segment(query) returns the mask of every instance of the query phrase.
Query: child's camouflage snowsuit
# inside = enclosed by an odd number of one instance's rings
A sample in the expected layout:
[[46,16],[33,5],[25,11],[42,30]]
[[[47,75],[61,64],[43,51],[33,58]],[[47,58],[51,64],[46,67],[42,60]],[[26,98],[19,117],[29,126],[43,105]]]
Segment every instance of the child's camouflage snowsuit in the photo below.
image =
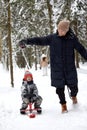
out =
[[35,108],[40,107],[40,106],[42,102],[42,97],[38,95],[38,90],[36,85],[32,82],[32,84],[28,84],[27,81],[23,81],[21,89],[21,95],[23,103],[22,104],[22,108],[27,108],[29,102],[33,102],[34,104],[34,106]]

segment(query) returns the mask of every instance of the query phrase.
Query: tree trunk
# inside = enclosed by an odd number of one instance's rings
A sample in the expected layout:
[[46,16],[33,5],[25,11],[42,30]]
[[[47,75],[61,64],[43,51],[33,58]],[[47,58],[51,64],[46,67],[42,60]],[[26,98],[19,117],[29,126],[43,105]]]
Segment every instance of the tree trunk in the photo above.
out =
[[0,60],[1,62],[2,52],[2,42],[1,31],[0,33]]
[[47,5],[48,11],[49,21],[50,33],[53,33],[53,24],[52,17],[53,13],[52,9],[52,5],[51,5],[49,0],[47,0]]
[[[53,33],[53,23],[52,16],[53,14],[52,5],[51,5],[49,0],[47,0],[47,6],[49,19],[49,23],[50,33]],[[47,55],[49,60],[50,58],[49,59],[50,51],[49,47],[47,47],[47,48]]]
[[[77,50],[75,54],[76,62],[76,67],[79,68],[79,58]],[[75,24],[74,29],[76,33],[76,35],[78,35],[77,30],[77,26],[78,26],[77,22],[77,18],[76,17],[75,22],[74,26]]]
[[9,60],[10,64],[10,70],[11,82],[11,86],[14,87],[13,76],[13,68],[12,55],[12,51],[11,38],[11,15],[10,4],[10,0],[8,0],[8,40],[9,54],[9,58],[10,62]]

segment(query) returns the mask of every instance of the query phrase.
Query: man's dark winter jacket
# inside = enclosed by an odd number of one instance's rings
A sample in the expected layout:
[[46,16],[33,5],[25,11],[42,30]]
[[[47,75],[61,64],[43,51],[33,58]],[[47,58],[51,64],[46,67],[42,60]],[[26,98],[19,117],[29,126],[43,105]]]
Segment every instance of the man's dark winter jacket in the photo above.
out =
[[86,49],[82,46],[74,34],[71,30],[71,28],[66,35],[61,37],[57,34],[59,33],[52,34],[44,37],[37,37],[25,39],[19,42],[25,42],[25,44],[34,45],[32,44],[37,45],[49,45],[50,47],[50,56],[51,72],[51,85],[55,87],[64,87],[64,85],[73,86],[74,86],[78,84],[78,80],[77,75],[75,64],[75,58],[74,49],[75,49],[80,53],[83,58],[87,59],[87,53]]

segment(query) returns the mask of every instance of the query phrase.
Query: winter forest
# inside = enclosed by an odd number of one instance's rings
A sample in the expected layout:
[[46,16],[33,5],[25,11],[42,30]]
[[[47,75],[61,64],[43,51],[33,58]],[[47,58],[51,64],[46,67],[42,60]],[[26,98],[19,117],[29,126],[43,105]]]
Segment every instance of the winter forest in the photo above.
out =
[[[24,68],[26,67],[26,63],[22,53],[21,49],[19,48],[17,43],[22,39],[26,37],[40,36],[44,36],[48,34],[56,32],[57,26],[57,24],[61,19],[66,18],[70,20],[72,29],[73,29],[75,33],[78,37],[81,43],[86,47],[87,47],[87,1],[85,0],[30,0],[0,0],[0,17],[1,15],[0,22],[0,63],[3,65],[4,69],[10,71],[11,86],[14,87],[14,67],[16,66],[20,68]],[[43,46],[29,46],[23,51],[25,51],[26,57],[29,63],[29,65],[32,69],[33,64],[35,66],[35,70],[37,70],[37,67],[40,62],[40,58],[43,53],[47,55],[49,58],[49,46],[47,47]],[[78,69],[79,67],[79,62],[85,63],[84,62],[86,61],[81,57],[79,56],[77,52],[76,53],[76,65]]]
[[[87,130],[87,84],[87,60],[83,59],[80,54],[75,51],[75,63],[78,76],[78,84],[79,92],[77,97],[78,101],[78,104],[73,104],[70,95],[70,93],[67,86],[65,89],[67,106],[68,112],[63,114],[61,111],[61,106],[59,102],[58,95],[56,94],[55,87],[51,87],[51,81],[50,79],[52,66],[51,68],[50,51],[50,47],[48,46],[26,45],[26,48],[23,49],[18,45],[19,41],[25,38],[42,37],[47,35],[56,33],[58,26],[59,21],[63,19],[68,19],[70,22],[70,27],[78,38],[81,44],[87,49],[87,0],[0,0],[0,46],[0,97],[0,130],[28,130],[26,129],[33,130],[73,130]],[[43,99],[41,106],[42,110],[41,114],[36,113],[34,118],[32,118],[27,114],[24,115],[20,114],[20,110],[22,103],[21,92],[21,88],[23,81],[24,74],[28,67],[33,76],[34,82],[38,88],[39,94]],[[47,74],[45,77],[42,73],[41,62],[41,57],[43,54],[47,56],[48,63]],[[66,52],[71,52],[68,48]],[[58,68],[59,61],[56,67]],[[64,53],[64,57],[65,55],[67,53]],[[56,56],[54,60],[56,61]]]

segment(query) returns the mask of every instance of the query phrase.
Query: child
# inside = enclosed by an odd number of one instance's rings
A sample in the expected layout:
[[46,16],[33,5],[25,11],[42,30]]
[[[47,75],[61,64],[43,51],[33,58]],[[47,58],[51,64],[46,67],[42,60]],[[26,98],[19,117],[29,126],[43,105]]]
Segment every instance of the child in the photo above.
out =
[[47,56],[43,54],[42,57],[40,65],[41,65],[42,71],[43,72],[43,76],[47,76],[47,74],[48,62]]
[[34,83],[33,81],[33,77],[31,73],[28,71],[26,71],[24,75],[24,76],[21,89],[21,93],[22,101],[23,101],[22,106],[20,110],[21,115],[22,114],[25,114],[25,111],[24,111],[28,106],[29,102],[35,103],[34,104],[34,108],[37,109],[38,114],[39,113],[43,112],[42,111],[40,106],[42,102],[42,97],[38,95],[38,91],[37,87]]

